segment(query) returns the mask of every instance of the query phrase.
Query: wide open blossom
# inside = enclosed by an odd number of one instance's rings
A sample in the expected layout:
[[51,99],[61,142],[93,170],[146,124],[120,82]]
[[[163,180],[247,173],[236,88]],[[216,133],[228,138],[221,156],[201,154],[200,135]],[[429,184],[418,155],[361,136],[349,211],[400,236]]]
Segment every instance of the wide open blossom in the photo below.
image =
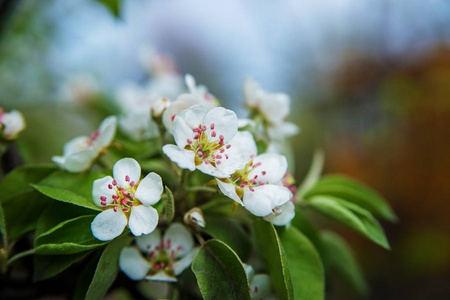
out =
[[115,163],[113,170],[113,177],[108,176],[94,181],[92,195],[95,204],[103,209],[101,213],[95,217],[91,225],[91,229],[94,236],[98,239],[104,241],[111,240],[120,235],[127,225],[133,235],[138,236],[151,233],[156,227],[158,223],[158,213],[151,205],[157,203],[160,199],[163,189],[161,177],[155,173],[149,173],[144,179],[140,180],[141,170],[140,166],[137,161],[131,158],[124,158]]
[[291,191],[287,188],[278,184],[286,172],[287,168],[287,161],[285,157],[281,155],[273,153],[267,153],[254,157],[241,169],[235,172],[227,178],[219,179],[216,178],[219,188],[223,194],[242,205],[253,214],[261,217],[270,215],[276,207],[278,207],[289,201],[293,196]]
[[219,104],[218,100],[212,95],[208,91],[206,87],[196,85],[194,77],[188,74],[185,77],[185,81],[190,93],[183,94],[179,96],[176,100],[170,104],[164,112],[162,120],[166,128],[169,132],[173,133],[173,125],[174,119],[177,114],[183,110],[188,108],[194,105],[200,105],[204,107],[208,110],[218,106]]
[[90,137],[84,136],[75,138],[64,145],[63,156],[53,156],[52,159],[59,167],[70,172],[81,172],[87,170],[98,156],[104,152],[111,143],[116,131],[117,123],[117,118],[114,116],[109,116],[101,124],[98,130],[93,132]]
[[262,89],[260,87],[253,79],[247,79],[244,83],[243,92],[244,90],[244,101],[247,107],[251,109],[254,115],[258,115],[262,117],[268,134],[271,139],[279,139],[297,134],[299,130],[295,124],[286,121],[287,118],[290,111],[290,99],[288,95],[281,93],[268,93]]
[[8,140],[15,139],[20,132],[24,130],[26,125],[25,120],[21,112],[16,110],[12,110],[8,113],[4,111],[2,107],[0,107],[0,136],[2,136]]
[[178,275],[191,264],[198,250],[194,245],[194,241],[190,232],[182,225],[178,223],[172,223],[161,238],[161,233],[158,228],[149,235],[143,235],[136,238],[137,247],[128,247],[123,249],[120,255],[119,262],[120,269],[130,278],[134,280],[140,280],[144,279],[151,280],[176,282]]
[[221,107],[217,107],[207,111],[205,107],[196,105],[188,109],[182,111],[174,118],[173,131],[176,145],[165,145],[162,150],[167,156],[181,168],[193,171],[197,168],[204,173],[220,178],[226,178],[236,170],[243,167],[252,153],[256,152],[256,146],[251,134],[247,132],[237,132],[237,115],[232,111]]

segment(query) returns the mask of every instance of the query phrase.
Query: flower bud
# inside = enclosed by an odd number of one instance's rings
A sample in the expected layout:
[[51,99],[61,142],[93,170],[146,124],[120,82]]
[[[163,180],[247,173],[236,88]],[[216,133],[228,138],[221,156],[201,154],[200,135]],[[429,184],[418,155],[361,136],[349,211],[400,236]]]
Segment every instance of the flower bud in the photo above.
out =
[[152,106],[151,111],[153,117],[156,118],[160,118],[168,106],[170,106],[171,102],[169,99],[165,98],[161,98]]
[[201,209],[197,207],[195,207],[190,210],[184,215],[184,222],[188,225],[192,226],[196,228],[200,227],[204,228],[206,224],[204,218],[203,213]]

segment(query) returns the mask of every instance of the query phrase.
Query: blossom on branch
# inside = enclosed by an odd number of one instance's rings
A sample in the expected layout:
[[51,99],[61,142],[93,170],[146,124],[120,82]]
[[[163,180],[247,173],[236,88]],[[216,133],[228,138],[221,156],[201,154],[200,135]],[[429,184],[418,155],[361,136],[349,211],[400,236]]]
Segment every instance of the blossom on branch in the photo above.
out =
[[120,235],[127,225],[133,235],[138,236],[151,233],[156,227],[158,223],[158,212],[151,206],[159,201],[163,190],[161,177],[157,174],[153,172],[147,175],[144,179],[140,180],[141,170],[140,166],[137,161],[131,158],[125,158],[118,161],[113,168],[113,177],[108,176],[94,181],[92,195],[95,204],[103,209],[101,213],[95,217],[91,225],[91,229],[94,236],[98,239],[104,241],[111,240]]
[[81,172],[87,170],[98,156],[104,152],[111,143],[116,131],[117,123],[117,118],[114,116],[110,116],[103,121],[100,126],[99,129],[93,132],[90,137],[84,136],[75,138],[64,145],[63,156],[53,156],[52,159],[59,167],[70,172]]
[[150,280],[176,282],[178,275],[191,264],[198,250],[194,245],[194,241],[190,232],[182,225],[178,223],[172,223],[162,236],[158,228],[149,235],[143,235],[136,238],[137,248],[133,247],[128,247],[123,249],[120,255],[119,262],[120,269],[130,278],[134,280],[139,280],[144,279]]
[[0,136],[4,137],[5,139],[10,140],[15,139],[18,135],[18,134],[24,130],[26,125],[25,120],[21,112],[16,110],[12,110],[9,112],[5,112],[1,106],[0,109]]

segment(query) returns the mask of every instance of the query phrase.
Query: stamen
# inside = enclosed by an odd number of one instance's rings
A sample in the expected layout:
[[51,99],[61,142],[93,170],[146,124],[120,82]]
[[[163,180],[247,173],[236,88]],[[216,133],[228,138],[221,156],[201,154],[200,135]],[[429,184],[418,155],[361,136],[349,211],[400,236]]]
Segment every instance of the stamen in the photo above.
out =
[[111,184],[108,184],[108,188],[111,189],[113,188]]
[[261,171],[262,175],[266,175],[266,171],[262,171],[262,173]]
[[253,187],[249,187],[249,190],[253,192],[254,192],[254,188]]
[[204,146],[202,145],[204,144],[199,144],[198,147],[201,151],[202,150]]
[[202,131],[206,131],[207,128],[204,124],[201,128]]
[[260,181],[259,182],[258,181],[259,185],[264,185],[264,182]]
[[216,163],[218,165],[222,164],[221,163],[221,161],[217,160]]
[[113,186],[116,186],[117,184],[116,180],[113,180],[112,183]]
[[229,145],[226,145],[226,149],[229,149],[231,146],[231,144],[227,144]]
[[114,212],[117,212],[117,207],[113,207]]
[[127,174],[125,177],[125,181],[128,182],[130,182],[130,178]]
[[224,140],[224,136],[222,134],[221,136],[220,134],[219,139],[223,141]]
[[188,139],[187,138],[187,142],[189,145],[192,144],[192,140]]
[[212,129],[213,131],[215,126],[214,123],[211,123],[210,127],[211,131]]
[[133,187],[135,184],[135,182],[133,181],[130,182],[130,187]]
[[107,199],[107,197],[105,196],[101,196],[100,198],[102,202],[106,201]]
[[211,162],[208,160],[203,161],[206,163],[204,164],[209,164]]
[[211,134],[212,137],[216,137],[216,132],[214,131],[212,131]]
[[194,137],[194,139],[197,139],[195,140],[199,139],[200,135],[199,137],[199,134],[196,134]]

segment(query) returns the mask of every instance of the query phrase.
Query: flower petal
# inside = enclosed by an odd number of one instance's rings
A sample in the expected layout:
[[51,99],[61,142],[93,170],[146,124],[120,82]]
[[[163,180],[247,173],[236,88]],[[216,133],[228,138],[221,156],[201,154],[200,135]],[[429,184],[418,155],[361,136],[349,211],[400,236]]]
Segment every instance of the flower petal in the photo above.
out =
[[250,160],[252,155],[256,155],[257,151],[257,147],[252,134],[246,130],[242,132],[237,132],[233,139],[229,141],[231,147],[225,150],[224,154],[221,155],[225,158],[221,159],[221,164],[216,167],[228,176],[238,170],[243,169]]
[[221,171],[219,168],[213,166],[213,165],[202,162],[202,164],[198,165],[197,168],[199,170],[205,174],[210,175],[214,177],[221,178],[228,178],[231,173]]
[[173,134],[174,132],[173,128],[174,120],[175,116],[181,111],[199,103],[198,97],[194,95],[190,94],[182,94],[164,111],[162,120],[166,128]]
[[201,105],[195,105],[181,111],[175,118],[174,123],[174,134],[176,134],[175,127],[175,122],[177,118],[179,118],[183,120],[185,124],[191,128],[192,129],[199,126],[202,122],[207,112],[206,108]]
[[290,201],[289,201],[279,207],[275,208],[275,212],[273,212],[267,216],[263,217],[264,220],[268,221],[277,226],[281,226],[288,225],[295,216],[295,208],[294,204]]
[[150,269],[150,266],[148,262],[135,247],[127,247],[122,249],[119,259],[119,267],[130,279],[135,280],[141,280],[145,278]]
[[88,149],[92,148],[90,143],[90,139],[88,137],[84,136],[80,136],[72,139],[64,145],[63,154],[63,156],[67,157],[73,154],[75,154]]
[[254,166],[260,162],[261,166],[257,167],[249,173],[249,177],[254,177],[252,176],[258,175],[258,180],[263,182],[272,184],[277,182],[281,180],[285,174],[288,166],[286,157],[282,155],[274,153],[266,153],[258,156],[254,160]]
[[153,251],[155,247],[159,247],[161,242],[161,233],[160,231],[157,227],[154,231],[149,234],[142,235],[135,238],[137,246],[139,247],[139,249],[145,253],[149,253]]
[[244,205],[240,198],[239,197],[236,192],[236,188],[234,184],[227,182],[223,182],[222,180],[216,179],[219,188],[224,195],[228,197],[242,205]]
[[156,227],[158,223],[158,212],[154,208],[150,206],[139,205],[135,206],[131,209],[131,213],[129,219],[129,228],[133,235],[138,236],[151,233]]
[[56,163],[59,167],[73,173],[81,172],[87,170],[91,165],[93,161],[97,155],[96,151],[92,148],[87,148],[89,149],[79,151],[68,156],[53,156],[52,161]]
[[21,112],[16,110],[12,110],[8,113],[4,113],[3,115],[2,122],[4,125],[4,129],[3,129],[5,137],[8,139],[12,139],[16,137],[25,127],[26,126],[24,117],[23,116]]
[[252,281],[250,285],[252,299],[262,299],[269,295],[272,289],[269,276],[265,274],[259,274],[254,276]]
[[[129,182],[134,181],[136,184],[140,180],[141,168],[139,164],[135,159],[131,158],[123,158],[115,163],[113,170],[113,177],[117,182],[119,186],[125,187],[129,187]],[[126,181],[127,175],[130,180]]]
[[99,128],[99,130],[100,134],[94,142],[94,147],[98,150],[96,151],[100,151],[110,145],[111,142],[115,135],[117,126],[117,117],[115,116],[109,116],[102,122]]
[[109,209],[102,212],[96,216],[91,224],[91,229],[93,236],[102,241],[108,241],[113,239],[117,237],[122,233],[124,229],[127,224],[127,219],[125,215],[120,211],[115,212],[113,209]]
[[95,204],[100,207],[105,207],[100,203],[102,202],[101,197],[104,196],[106,197],[106,203],[109,204],[113,202],[113,200],[112,196],[116,194],[116,190],[113,186],[113,189],[109,189],[108,185],[112,184],[113,179],[111,176],[107,176],[100,179],[95,180],[93,183],[92,197]]
[[171,160],[177,164],[180,168],[185,169],[189,169],[190,171],[194,171],[195,169],[194,155],[195,155],[193,151],[189,151],[187,150],[181,149],[177,146],[168,144],[168,145],[163,146],[162,150],[169,158]]
[[156,203],[160,200],[163,189],[162,180],[160,176],[153,172],[150,173],[140,182],[135,194],[135,196],[143,205],[147,206],[152,205]]
[[188,253],[180,260],[175,262],[173,265],[173,270],[175,275],[177,276],[181,274],[183,270],[185,270],[192,262],[199,250],[198,248],[194,248]]
[[292,192],[287,188],[275,185],[268,184],[268,185],[259,186],[254,188],[254,191],[250,191],[249,189],[245,189],[244,192],[243,201],[245,208],[255,215],[261,217],[269,215],[275,207],[280,206],[288,201],[292,198]]
[[182,257],[188,253],[192,249],[194,245],[194,241],[192,235],[190,231],[186,229],[186,227],[179,223],[172,223],[169,227],[164,234],[164,241],[166,248],[169,248],[167,245],[171,245],[170,246],[170,250],[179,250],[178,257]]
[[[231,140],[237,132],[238,128],[238,125],[236,113],[230,110],[226,109],[222,107],[217,107],[208,111],[205,116],[202,122],[202,125],[205,125],[207,129],[205,132],[208,136],[213,130],[217,133],[217,136],[222,135],[225,143]],[[211,124],[214,124],[214,129],[210,129]]]

